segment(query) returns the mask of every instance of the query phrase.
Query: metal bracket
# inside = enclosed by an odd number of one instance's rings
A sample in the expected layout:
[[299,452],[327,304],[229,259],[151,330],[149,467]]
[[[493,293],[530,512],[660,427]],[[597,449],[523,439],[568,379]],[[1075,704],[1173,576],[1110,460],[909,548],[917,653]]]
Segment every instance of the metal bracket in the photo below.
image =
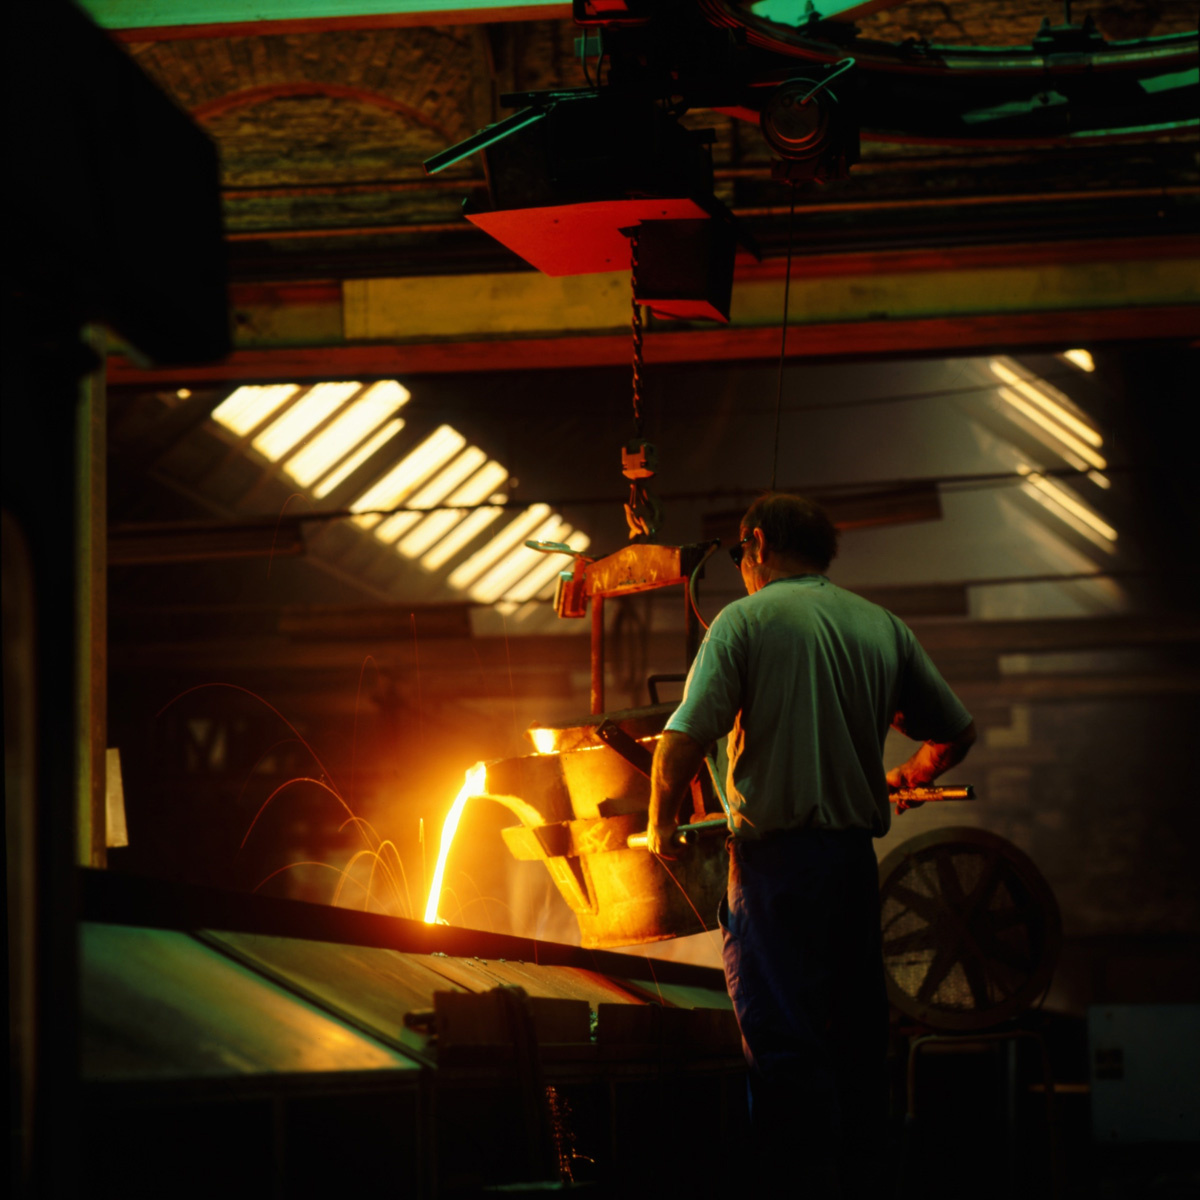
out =
[[604,720],[595,730],[596,736],[623,758],[637,771],[649,779],[651,771],[652,753],[611,720]]

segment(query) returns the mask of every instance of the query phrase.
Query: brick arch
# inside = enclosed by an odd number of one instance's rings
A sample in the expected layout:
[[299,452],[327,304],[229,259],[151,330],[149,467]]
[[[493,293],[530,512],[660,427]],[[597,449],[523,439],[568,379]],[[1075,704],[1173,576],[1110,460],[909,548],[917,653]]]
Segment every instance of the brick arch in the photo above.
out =
[[321,96],[358,102],[403,116],[435,132],[448,144],[452,139],[450,133],[440,122],[413,106],[389,96],[350,85],[319,81],[293,82],[269,84],[240,89],[202,102],[191,109],[192,116],[201,123],[240,109],[253,107],[280,98]]
[[[256,89],[311,84],[328,84],[327,96],[337,87],[360,89],[367,105],[411,118],[449,143],[462,139],[492,118],[491,89],[483,83],[482,27],[469,29],[423,28],[297,34],[280,36],[241,36],[130,44],[129,49],[138,64],[184,108],[196,115],[219,116],[224,98],[245,94],[250,102]],[[317,88],[300,94],[319,95]]]

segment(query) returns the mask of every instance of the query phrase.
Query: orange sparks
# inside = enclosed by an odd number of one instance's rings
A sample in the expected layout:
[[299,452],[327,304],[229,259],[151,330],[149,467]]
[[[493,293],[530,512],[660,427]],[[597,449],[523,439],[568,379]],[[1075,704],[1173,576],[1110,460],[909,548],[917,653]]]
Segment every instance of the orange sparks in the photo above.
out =
[[444,822],[436,867],[430,889],[424,916],[425,923],[430,924],[436,923],[446,861],[467,801],[484,790],[486,779],[486,765],[480,763],[467,772],[463,786],[456,797]]

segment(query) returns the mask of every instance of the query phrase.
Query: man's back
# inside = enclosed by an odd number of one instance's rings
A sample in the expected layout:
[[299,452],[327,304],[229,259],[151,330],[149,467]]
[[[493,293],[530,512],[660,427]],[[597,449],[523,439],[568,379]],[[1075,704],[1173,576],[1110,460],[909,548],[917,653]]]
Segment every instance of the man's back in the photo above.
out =
[[810,574],[775,581],[724,609],[713,623],[691,673],[683,704],[667,725],[707,743],[731,728],[729,795],[739,836],[753,838],[770,830],[789,828],[863,829],[882,836],[891,821],[881,749],[890,723],[903,712],[905,731],[918,738],[952,736],[968,724],[970,716],[945,685],[905,624],[886,610],[830,583],[823,575]]

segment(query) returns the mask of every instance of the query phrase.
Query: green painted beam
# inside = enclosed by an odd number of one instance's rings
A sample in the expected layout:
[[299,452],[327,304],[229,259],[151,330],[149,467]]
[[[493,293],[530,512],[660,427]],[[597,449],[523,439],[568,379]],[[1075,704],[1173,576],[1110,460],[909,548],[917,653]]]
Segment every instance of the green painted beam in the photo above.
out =
[[[333,26],[381,24],[394,25],[443,24],[570,17],[571,0],[77,0],[99,25],[112,31],[237,26],[286,25]],[[854,19],[881,8],[892,7],[903,0],[822,0],[817,9],[825,19]],[[758,15],[785,25],[801,25],[809,15],[805,0],[761,0],[750,7]]]
[[99,26],[112,30],[202,27],[207,26],[317,25],[384,24],[442,24],[513,19],[569,16],[571,5],[563,0],[77,0]]

